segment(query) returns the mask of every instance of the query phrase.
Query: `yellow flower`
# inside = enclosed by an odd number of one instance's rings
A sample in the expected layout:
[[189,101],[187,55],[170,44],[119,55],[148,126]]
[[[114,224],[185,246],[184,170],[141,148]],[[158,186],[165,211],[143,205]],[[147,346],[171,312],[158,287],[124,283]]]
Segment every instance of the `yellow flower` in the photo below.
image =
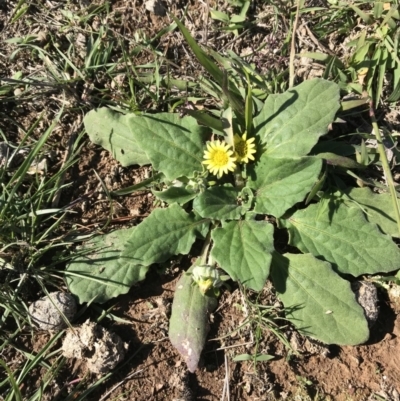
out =
[[233,151],[230,149],[229,145],[222,141],[222,142],[218,140],[207,143],[207,148],[204,152],[204,159],[205,159],[202,163],[206,165],[207,169],[209,170],[219,178],[225,173],[225,175],[229,171],[234,171],[236,166],[235,162],[236,160],[233,155]]
[[251,138],[247,140],[247,132],[241,137],[237,134],[234,135],[235,156],[238,163],[248,163],[249,159],[254,160],[253,154],[257,152],[254,143],[255,139]]

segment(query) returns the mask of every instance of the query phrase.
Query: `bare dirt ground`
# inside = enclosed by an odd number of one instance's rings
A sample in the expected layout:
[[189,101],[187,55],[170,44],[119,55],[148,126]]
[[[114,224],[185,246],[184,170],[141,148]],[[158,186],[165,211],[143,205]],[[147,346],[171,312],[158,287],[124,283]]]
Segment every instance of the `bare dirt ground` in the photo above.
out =
[[[84,399],[90,401],[115,400],[209,400],[393,400],[400,401],[400,299],[383,288],[379,290],[380,312],[378,320],[371,329],[371,338],[367,344],[354,347],[327,346],[299,336],[290,326],[282,329],[294,350],[289,350],[269,331],[263,330],[259,338],[255,338],[255,326],[242,324],[253,312],[244,302],[239,289],[234,286],[222,293],[218,308],[211,317],[211,329],[200,367],[194,374],[188,373],[185,365],[168,340],[168,320],[176,282],[194,255],[189,255],[152,270],[144,282],[133,288],[129,293],[101,306],[125,322],[103,319],[102,324],[116,333],[129,345],[124,364],[111,378],[103,382]],[[98,230],[109,220],[107,230],[135,225],[151,212],[155,201],[149,190],[114,199],[111,219],[110,204],[101,188],[100,177],[110,189],[114,190],[138,183],[152,174],[149,168],[136,166],[123,168],[105,151],[94,145],[84,135],[77,163],[70,169],[65,182],[74,184],[64,190],[59,206],[74,203],[74,214],[64,224],[74,226],[83,234]],[[99,72],[83,81],[78,79],[65,85],[35,86],[26,94],[18,93],[13,99],[1,102],[0,125],[8,141],[18,143],[23,136],[21,128],[28,129],[42,112],[44,117],[34,132],[36,139],[51,122],[61,105],[65,107],[63,116],[51,137],[49,147],[53,149],[49,165],[49,173],[60,165],[71,140],[76,139],[82,129],[82,115],[103,102],[121,106],[118,86],[110,92],[113,98],[102,98],[102,89],[112,84],[108,76]],[[276,8],[261,2],[254,3],[254,14],[259,17],[253,28],[238,38],[218,29],[218,24],[209,19],[209,10],[215,3],[193,2],[163,4],[171,12],[181,16],[183,7],[188,7],[186,24],[198,42],[221,52],[231,49],[240,55],[253,51],[259,43],[269,42],[253,59],[261,72],[275,68],[286,69],[288,54],[281,51],[289,28],[288,21],[276,15]],[[38,35],[36,45],[44,46],[50,36],[56,39],[64,52],[68,51],[68,40],[74,42],[83,31],[78,25],[71,24],[68,29],[60,30],[62,15],[60,11],[68,8],[81,14],[86,8],[104,4],[99,1],[89,4],[75,0],[64,5],[48,1],[31,4],[28,15],[12,25],[8,19],[16,3],[4,0],[0,4],[0,17],[1,40],[32,34]],[[130,51],[135,44],[135,36],[151,38],[172,22],[168,15],[157,15],[147,10],[142,1],[112,1],[107,19],[109,30],[103,40],[124,40]],[[164,58],[173,76],[195,81],[199,71],[180,35],[173,31],[152,43]],[[42,399],[55,401],[66,399],[76,385],[95,382],[96,377],[87,372],[84,365],[69,359]],[[45,72],[46,60],[37,62],[23,49],[10,58],[15,48],[13,44],[3,42],[0,65],[2,78],[11,78],[18,70],[27,75],[51,79]],[[48,333],[39,332],[32,334],[28,331],[15,342],[21,347],[38,353],[51,337]],[[266,362],[232,362],[234,356],[255,353],[273,355],[273,360]],[[267,286],[260,295],[250,293],[250,298],[267,306],[278,302],[272,290]],[[321,76],[320,66],[311,64],[303,65],[298,61],[299,77]],[[2,357],[11,369],[16,368],[22,359],[10,348],[4,351]],[[131,62],[141,66],[153,61],[152,56],[143,46]],[[400,127],[398,108],[380,116],[391,127]],[[313,50],[316,45],[303,29],[300,36],[299,50]],[[155,106],[149,96],[140,105],[141,110],[168,109],[162,98]],[[26,393],[35,388],[44,370],[37,367],[26,388],[21,389]],[[40,297],[40,289],[34,288],[24,296],[28,303]],[[99,316],[96,310],[89,309],[74,324]],[[94,29],[106,21],[95,16],[87,19]],[[278,2],[281,11],[291,7],[284,2]],[[77,66],[82,65],[82,58],[75,54]],[[323,1],[313,1],[310,6],[324,5]],[[280,21],[278,29],[273,27],[271,20]],[[126,75],[121,72],[123,85]],[[224,6],[228,12],[232,6]],[[332,40],[341,40],[332,35]]]

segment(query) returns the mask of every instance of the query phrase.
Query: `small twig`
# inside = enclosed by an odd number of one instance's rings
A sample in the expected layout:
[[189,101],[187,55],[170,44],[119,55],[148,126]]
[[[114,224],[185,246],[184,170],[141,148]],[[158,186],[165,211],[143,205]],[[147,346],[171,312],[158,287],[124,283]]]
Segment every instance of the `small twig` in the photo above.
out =
[[294,63],[296,51],[295,48],[296,33],[298,24],[300,7],[300,1],[302,0],[297,0],[297,6],[295,19],[292,30],[291,47],[290,57],[289,74],[289,88],[292,88],[294,85],[295,76],[294,69]]
[[313,43],[317,45],[321,50],[321,51],[325,51],[327,53],[332,56],[335,56],[335,53],[333,52],[328,48],[323,45],[314,35],[308,26],[308,25],[309,24],[305,23],[301,26],[304,26],[309,36]]
[[374,132],[377,139],[377,145],[385,176],[386,180],[392,200],[398,228],[398,232],[400,233],[400,212],[395,185],[388,161],[386,155],[381,134],[380,133],[374,111],[373,103],[371,99],[370,104],[370,116]]

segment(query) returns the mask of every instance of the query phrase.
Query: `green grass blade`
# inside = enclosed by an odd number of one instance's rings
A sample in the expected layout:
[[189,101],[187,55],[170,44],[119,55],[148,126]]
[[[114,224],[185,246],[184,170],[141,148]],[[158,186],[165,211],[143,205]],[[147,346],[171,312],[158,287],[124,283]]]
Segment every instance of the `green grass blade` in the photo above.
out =
[[382,52],[381,56],[379,60],[378,71],[377,81],[376,84],[375,101],[375,105],[377,106],[380,100],[383,90],[384,79],[386,74],[388,58],[388,51],[386,47],[382,48]]
[[371,15],[366,13],[356,6],[354,5],[350,5],[350,9],[351,7],[359,17],[361,17],[366,24],[369,24],[373,22]]
[[252,90],[249,77],[248,76],[248,80],[247,93],[245,103],[245,119],[246,131],[248,135],[251,135],[252,126],[253,112],[253,99]]
[[196,57],[200,63],[212,77],[216,80],[218,84],[222,86],[223,78],[223,72],[219,68],[206,54],[200,47],[196,42],[186,27],[182,23],[179,19],[172,15],[171,16],[177,25]]
[[8,209],[14,200],[15,195],[22,182],[28,171],[32,163],[43,147],[53,130],[57,124],[62,114],[63,110],[61,110],[55,118],[51,125],[44,133],[37,142],[35,146],[21,165],[14,175],[10,183],[14,184],[10,192],[8,199],[5,204],[1,211],[0,218],[2,221]]
[[207,113],[196,110],[185,110],[186,113],[191,116],[195,118],[198,122],[215,130],[219,132],[223,133],[223,125],[220,119],[215,118],[208,114]]
[[376,119],[372,103],[370,105],[370,116],[375,136],[376,136],[378,146],[378,150],[382,164],[390,194],[392,199],[394,212],[395,212],[396,219],[399,233],[400,235],[400,209],[399,200],[397,199],[397,195],[395,185],[389,164],[383,143],[383,141]]
[[8,401],[14,400],[17,401],[23,401],[23,397],[21,393],[18,385],[13,374],[4,361],[0,359],[0,364],[6,371],[8,375],[8,379],[11,385],[12,391],[8,395],[5,400]]

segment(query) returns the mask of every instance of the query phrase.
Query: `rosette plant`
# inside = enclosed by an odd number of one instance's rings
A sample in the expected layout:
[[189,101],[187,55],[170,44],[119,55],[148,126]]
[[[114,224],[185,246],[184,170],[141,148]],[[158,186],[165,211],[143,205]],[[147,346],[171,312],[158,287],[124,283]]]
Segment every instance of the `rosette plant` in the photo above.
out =
[[[198,58],[221,86],[221,111],[212,115],[193,112],[183,117],[176,113],[138,114],[120,114],[105,108],[92,111],[85,117],[85,126],[91,140],[109,150],[123,166],[152,164],[155,174],[153,178],[164,189],[151,191],[164,205],[156,208],[138,226],[91,238],[71,262],[66,271],[68,286],[81,302],[104,302],[128,291],[132,285],[144,280],[148,271],[153,265],[165,262],[175,255],[189,254],[197,238],[204,244],[196,262],[181,278],[177,285],[170,324],[170,339],[182,355],[191,371],[196,369],[206,337],[208,313],[216,306],[218,293],[225,278],[222,274],[250,289],[260,292],[267,279],[271,280],[287,311],[287,318],[303,333],[327,343],[352,345],[365,342],[369,336],[368,325],[363,311],[351,289],[349,279],[368,274],[393,271],[399,268],[400,253],[391,236],[398,236],[397,226],[389,208],[382,211],[382,205],[390,204],[390,195],[374,194],[369,188],[349,188],[338,175],[352,168],[361,170],[365,167],[349,157],[351,152],[335,154],[335,141],[318,143],[320,138],[327,133],[341,105],[338,85],[321,79],[306,81],[282,94],[270,94],[263,103],[259,92],[253,90],[250,78],[246,90],[241,90],[229,76],[227,85],[223,72],[194,43],[181,23],[176,21]],[[274,246],[274,231],[278,228],[287,229],[289,236],[288,242],[298,253],[285,253]]]

